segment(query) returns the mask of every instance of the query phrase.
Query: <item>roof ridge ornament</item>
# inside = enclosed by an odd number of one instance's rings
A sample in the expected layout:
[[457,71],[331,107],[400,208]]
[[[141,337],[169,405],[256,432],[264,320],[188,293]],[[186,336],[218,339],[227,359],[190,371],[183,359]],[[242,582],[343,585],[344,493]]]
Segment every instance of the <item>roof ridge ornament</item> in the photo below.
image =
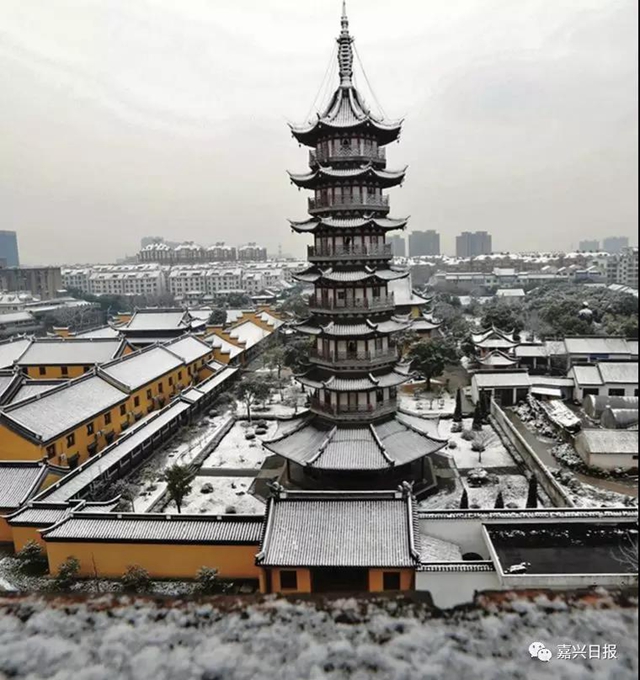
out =
[[344,88],[351,88],[353,85],[352,79],[353,73],[353,52],[352,47],[353,39],[350,35],[349,30],[349,23],[346,8],[346,0],[343,0],[341,22],[341,30],[340,35],[337,40],[338,44],[338,58],[340,81],[340,86]]

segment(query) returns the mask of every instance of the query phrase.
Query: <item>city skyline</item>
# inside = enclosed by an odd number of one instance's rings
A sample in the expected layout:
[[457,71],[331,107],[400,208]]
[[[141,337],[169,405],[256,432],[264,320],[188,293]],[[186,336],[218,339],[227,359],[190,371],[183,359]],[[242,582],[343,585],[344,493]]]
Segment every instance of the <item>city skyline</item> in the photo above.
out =
[[[285,220],[304,210],[304,198],[287,186],[285,168],[303,168],[283,124],[286,116],[299,121],[308,113],[334,45],[330,37],[341,5],[328,12],[326,2],[300,6],[288,0],[276,0],[267,7],[248,0],[221,8],[202,1],[185,8],[159,0],[142,9],[126,3],[67,3],[65,7],[7,2],[0,7],[0,78],[10,104],[0,112],[3,228],[17,231],[24,264],[111,261],[136,253],[141,237],[158,233],[171,240],[230,241],[228,234],[300,257],[305,250],[290,234]],[[637,8],[633,2],[547,3],[535,0],[519,3],[462,1],[455,7],[399,0],[391,11],[387,3],[350,0],[349,10],[366,73],[384,108],[402,101],[404,110],[385,110],[389,118],[406,116],[402,158],[412,173],[395,201],[397,213],[411,215],[411,229],[440,231],[443,252],[453,252],[455,236],[463,231],[490,231],[502,250],[571,250],[589,234],[633,236],[637,213],[635,24]],[[366,81],[356,69],[369,105],[378,108]],[[110,235],[96,247],[98,233]],[[397,153],[394,145],[389,154],[393,166]]]

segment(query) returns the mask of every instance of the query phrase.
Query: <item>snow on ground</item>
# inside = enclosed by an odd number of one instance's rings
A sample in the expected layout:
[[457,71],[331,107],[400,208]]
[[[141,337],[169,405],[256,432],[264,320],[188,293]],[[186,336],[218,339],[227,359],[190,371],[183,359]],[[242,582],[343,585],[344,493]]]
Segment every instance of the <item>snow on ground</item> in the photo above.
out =
[[399,407],[407,411],[421,415],[428,415],[432,414],[443,415],[452,415],[455,410],[455,396],[443,391],[440,395],[433,394],[433,395],[399,393]]
[[237,421],[213,452],[205,460],[202,465],[203,468],[260,468],[268,453],[262,446],[262,440],[272,438],[277,428],[277,420],[266,421],[267,433],[262,435],[257,435],[251,440],[246,440],[245,435],[249,433],[255,433],[256,425],[260,418],[256,416],[251,426],[246,420]]
[[638,499],[634,497],[618,493],[611,490],[597,488],[591,484],[585,483],[578,478],[574,473],[564,469],[559,469],[551,472],[557,481],[567,490],[571,499],[577,507],[637,507],[638,503]]
[[[322,604],[270,600],[262,604],[218,606],[205,600],[176,604],[121,598],[118,602],[106,597],[90,599],[87,603],[64,599],[48,602],[41,598],[0,601],[0,677],[60,680],[170,680],[265,680],[276,677],[280,680],[395,680],[453,678],[528,680],[626,680],[637,677],[637,609],[573,604],[538,596],[533,602],[520,598],[490,611],[480,609],[434,617],[425,605],[394,600],[366,602],[350,598]],[[616,645],[616,659],[557,659],[558,645],[606,644]],[[543,643],[553,654],[547,663],[531,657],[528,648],[534,640]]]
[[[184,500],[182,512],[186,514],[200,514],[204,513],[215,514],[227,513],[232,509],[238,514],[262,514],[265,510],[264,503],[248,493],[249,489],[254,481],[254,477],[220,477],[198,476],[193,480],[191,493]],[[177,513],[177,508],[172,501],[162,511],[169,513]]]
[[230,414],[226,413],[221,415],[205,416],[191,426],[184,428],[132,475],[127,480],[133,487],[137,487],[137,492],[133,500],[135,511],[140,512],[148,511],[164,492],[167,484],[159,480],[165,470],[175,464],[186,465],[193,461],[221,430],[229,420]]
[[[452,433],[451,428],[454,422],[450,419],[441,419],[438,425],[439,434],[442,439],[455,442],[456,448],[447,448],[446,452],[453,457],[458,469],[474,468],[480,466],[485,468],[500,467],[514,467],[516,463],[504,446],[496,432],[490,425],[484,425],[481,432],[475,433],[484,443],[486,448],[481,454],[471,448],[472,442],[462,438],[462,433]],[[472,419],[463,420],[463,430],[471,430]]]

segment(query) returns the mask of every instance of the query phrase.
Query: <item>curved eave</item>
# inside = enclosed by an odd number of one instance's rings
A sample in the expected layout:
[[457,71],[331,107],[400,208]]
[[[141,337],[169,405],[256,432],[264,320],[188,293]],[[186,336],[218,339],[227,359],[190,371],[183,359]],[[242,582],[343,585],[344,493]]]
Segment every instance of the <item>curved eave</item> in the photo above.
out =
[[308,126],[297,126],[289,124],[293,136],[300,144],[310,147],[315,147],[319,138],[327,135],[347,132],[354,133],[374,130],[377,136],[378,144],[382,146],[397,140],[401,133],[402,120],[387,124],[374,121],[369,117],[362,120],[349,122],[342,124],[321,119]]
[[312,233],[319,229],[335,230],[339,231],[365,228],[372,227],[387,231],[398,229],[404,229],[408,223],[409,217],[403,218],[348,218],[344,219],[326,218],[312,218],[302,221],[288,220],[292,229],[299,233]]
[[310,173],[298,174],[288,172],[291,182],[300,188],[311,189],[317,189],[329,184],[333,181],[356,180],[375,180],[378,185],[382,188],[390,188],[402,184],[406,175],[407,167],[396,171],[378,170],[370,166],[358,169],[357,171],[350,170],[346,171],[334,170],[330,168],[321,168]]

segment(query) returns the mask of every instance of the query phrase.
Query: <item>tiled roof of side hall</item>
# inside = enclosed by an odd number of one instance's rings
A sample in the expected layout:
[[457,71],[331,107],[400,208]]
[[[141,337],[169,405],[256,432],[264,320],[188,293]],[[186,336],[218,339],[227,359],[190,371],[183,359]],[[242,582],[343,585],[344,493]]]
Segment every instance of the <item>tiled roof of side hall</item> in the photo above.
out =
[[24,430],[38,441],[45,442],[52,440],[97,415],[113,407],[127,398],[127,394],[97,375],[90,373],[62,384],[46,392],[38,394],[27,400],[6,407],[0,414],[0,418],[7,424]]
[[267,521],[261,550],[256,562],[263,566],[330,567],[416,567],[419,557],[414,526],[412,500],[399,495],[363,494],[301,494],[297,496],[290,493],[279,499],[271,499],[267,512]]
[[263,515],[210,515],[205,517],[201,515],[167,515],[163,514],[107,513],[76,512],[58,524],[43,532],[44,541],[80,541],[126,543],[222,544],[258,545],[263,529],[264,519]]
[[212,348],[204,342],[194,336],[189,334],[178,338],[165,344],[165,347],[178,356],[187,364],[191,363],[202,358],[211,352]]
[[0,508],[5,510],[19,507],[31,493],[35,492],[39,483],[46,474],[46,467],[42,462],[10,461],[0,461]]
[[5,368],[13,366],[14,364],[22,355],[27,350],[33,339],[29,337],[18,337],[0,342],[0,368]]
[[117,338],[36,338],[24,353],[17,361],[17,365],[91,365],[103,363],[111,360],[116,357],[123,347],[123,340]]
[[101,366],[98,373],[112,379],[131,390],[139,388],[184,365],[183,360],[164,346],[154,345],[130,354]]

